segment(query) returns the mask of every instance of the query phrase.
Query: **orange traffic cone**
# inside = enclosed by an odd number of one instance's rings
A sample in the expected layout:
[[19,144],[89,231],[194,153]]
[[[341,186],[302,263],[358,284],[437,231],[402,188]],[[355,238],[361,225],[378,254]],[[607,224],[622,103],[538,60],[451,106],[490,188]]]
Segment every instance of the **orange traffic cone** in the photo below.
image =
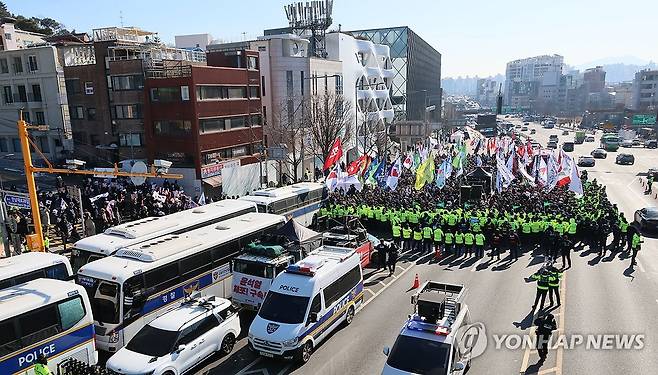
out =
[[419,276],[417,272],[415,275],[414,281],[412,287],[412,289],[415,289],[419,287],[420,285]]
[[438,247],[436,247],[435,250],[435,260],[440,260],[441,258],[441,249]]

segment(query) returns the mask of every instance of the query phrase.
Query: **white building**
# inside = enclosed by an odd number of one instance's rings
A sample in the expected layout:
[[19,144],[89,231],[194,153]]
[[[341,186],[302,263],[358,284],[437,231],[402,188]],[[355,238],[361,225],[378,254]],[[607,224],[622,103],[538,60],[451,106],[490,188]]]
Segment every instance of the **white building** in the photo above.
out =
[[2,90],[0,101],[0,155],[13,154],[18,158],[22,154],[16,126],[19,116],[19,109],[23,108],[23,118],[29,123],[37,125],[48,125],[49,131],[30,131],[38,147],[51,161],[66,158],[66,152],[73,150],[73,144],[63,67],[57,49],[48,45],[0,51],[0,86]]
[[179,35],[175,36],[175,47],[182,49],[193,49],[197,48],[202,50],[206,49],[207,45],[211,44],[212,39],[212,35],[206,33],[204,34],[199,34]]
[[655,109],[658,105],[658,70],[650,70],[643,70],[636,73],[634,78],[632,92],[632,102],[633,106],[632,109],[643,111],[649,109]]
[[36,45],[43,44],[45,35],[37,33],[21,30],[14,27],[14,19],[10,18],[5,18],[0,21],[0,51],[21,49]]
[[534,57],[515,60],[507,63],[506,69],[505,92],[505,105],[516,107],[530,107],[538,101],[543,102],[551,102],[557,100],[558,89],[564,63],[561,55],[543,55]]
[[391,61],[389,47],[381,44],[375,44],[367,40],[357,39],[350,35],[338,32],[326,34],[326,46],[329,59],[342,61],[343,75],[343,95],[348,99],[354,98],[355,123],[358,145],[350,145],[348,157],[351,160],[368,148],[377,137],[387,136],[389,126],[394,117],[394,112],[390,97],[390,92],[393,78],[395,74]]

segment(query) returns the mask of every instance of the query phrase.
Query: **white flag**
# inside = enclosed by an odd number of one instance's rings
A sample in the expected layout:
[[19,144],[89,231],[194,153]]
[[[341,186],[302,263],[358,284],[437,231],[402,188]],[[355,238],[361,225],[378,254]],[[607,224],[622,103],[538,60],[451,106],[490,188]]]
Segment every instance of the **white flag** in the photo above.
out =
[[569,190],[574,192],[577,196],[582,196],[583,194],[583,189],[581,180],[578,172],[577,167],[572,161],[571,171],[571,175],[569,185]]

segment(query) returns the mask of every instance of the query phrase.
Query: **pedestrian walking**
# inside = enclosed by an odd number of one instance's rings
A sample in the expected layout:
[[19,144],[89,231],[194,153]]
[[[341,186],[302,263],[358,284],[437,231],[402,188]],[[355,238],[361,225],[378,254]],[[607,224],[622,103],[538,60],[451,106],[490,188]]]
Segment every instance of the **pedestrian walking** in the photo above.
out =
[[[566,237],[561,240],[560,248],[561,246],[562,268],[562,269],[569,268],[571,268],[571,254],[573,241],[568,237]],[[566,268],[565,266],[568,262],[568,266]]]
[[396,265],[398,258],[398,250],[397,246],[393,243],[390,243],[389,246],[388,256],[388,260],[389,276],[393,275],[395,273]]
[[534,323],[537,328],[536,331],[536,348],[538,352],[540,359],[540,364],[543,364],[547,356],[548,352],[550,339],[553,331],[557,329],[557,324],[554,316],[550,313],[546,313],[541,315],[535,319]]
[[380,241],[380,243],[374,248],[377,252],[377,263],[376,261],[377,266],[376,271],[378,271],[381,269],[386,269],[386,265],[387,251],[388,251],[387,247],[384,243],[384,241]]

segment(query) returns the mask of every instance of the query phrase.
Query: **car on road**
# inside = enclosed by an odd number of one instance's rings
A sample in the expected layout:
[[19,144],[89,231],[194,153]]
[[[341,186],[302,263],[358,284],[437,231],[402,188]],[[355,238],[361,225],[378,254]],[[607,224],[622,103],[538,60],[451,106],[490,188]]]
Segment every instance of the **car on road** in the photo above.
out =
[[577,165],[583,167],[594,167],[595,165],[595,159],[591,156],[583,155],[578,158]]
[[556,134],[552,134],[549,136],[549,140],[553,140],[557,141],[558,139],[558,135]]
[[594,149],[591,153],[591,157],[592,156],[597,159],[603,159],[607,158],[607,153],[604,149],[600,148],[596,148],[598,149]]
[[563,130],[562,135],[569,135],[569,131],[567,130]]
[[621,141],[620,146],[625,148],[629,148],[633,147],[633,140],[627,139]]
[[531,129],[530,132],[530,134],[536,134],[536,129]]
[[632,145],[633,147],[637,147],[642,146],[642,142],[641,140],[636,138],[632,140]]
[[547,144],[547,148],[552,149],[557,149],[558,145],[556,140],[550,140]]
[[647,176],[649,176],[653,177],[654,181],[658,181],[658,167],[652,167],[654,168],[650,168],[647,173]]
[[528,126],[529,124],[529,122],[524,122],[523,125]]
[[562,146],[562,149],[566,152],[570,152],[574,151],[574,142],[564,142]]
[[658,207],[646,207],[635,211],[634,219],[638,226],[640,231],[645,232],[655,232],[658,228]]
[[647,148],[653,149],[658,148],[658,141],[656,140],[648,140],[644,142],[644,147]]
[[522,125],[521,131],[527,131],[528,129],[528,127],[524,125],[523,127]]
[[468,371],[471,361],[471,352],[477,347],[478,341],[467,334],[466,331],[476,330],[477,323],[471,324],[470,312],[464,300],[466,289],[464,285],[450,284],[433,281],[427,281],[419,288],[419,292],[411,297],[414,308],[414,312],[405,323],[397,337],[392,348],[386,347],[382,351],[387,357],[386,362],[382,371],[381,375],[425,374],[448,375],[463,375]]
[[116,352],[107,362],[106,367],[116,373],[128,375],[147,374],[159,375],[163,374],[170,375],[187,373],[204,360],[217,352],[227,355],[232,351],[241,329],[237,308],[227,299],[211,296],[190,299],[177,308],[161,315],[140,329],[127,345]]
[[587,135],[585,138],[585,142],[594,142],[595,140],[595,139],[594,135]]
[[635,160],[633,154],[622,153],[617,155],[615,162],[616,164],[625,165],[633,165]]

